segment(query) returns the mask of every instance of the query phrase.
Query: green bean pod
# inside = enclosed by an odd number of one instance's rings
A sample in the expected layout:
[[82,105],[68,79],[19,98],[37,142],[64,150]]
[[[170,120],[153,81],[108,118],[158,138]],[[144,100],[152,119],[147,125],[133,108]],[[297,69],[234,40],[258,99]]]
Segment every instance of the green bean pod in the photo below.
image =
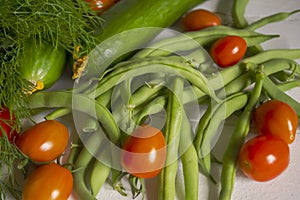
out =
[[185,199],[188,200],[198,200],[199,184],[198,185],[199,180],[197,154],[195,147],[193,144],[193,135],[190,123],[188,117],[187,117],[185,112],[184,111],[183,116],[181,129],[181,133],[180,144],[179,149],[181,157],[183,173],[185,189]]
[[245,28],[252,30],[255,30],[264,26],[271,23],[278,22],[284,20],[292,15],[297,13],[300,12],[300,9],[298,9],[291,12],[282,12],[273,14],[262,18],[252,23]]
[[112,88],[113,86],[129,77],[134,77],[145,74],[150,73],[155,73],[160,72],[160,73],[180,75],[184,77],[192,84],[196,86],[205,93],[217,101],[219,101],[218,97],[216,97],[215,92],[211,90],[210,86],[208,86],[206,77],[201,73],[197,70],[193,68],[180,57],[174,57],[173,59],[167,58],[158,58],[146,59],[142,61],[135,61],[130,65],[123,67],[117,69],[113,72],[104,77],[99,83],[97,89],[96,87],[95,95],[98,96],[104,92]]
[[233,3],[231,11],[232,18],[234,23],[234,26],[238,28],[243,28],[247,26],[248,24],[247,19],[245,17],[245,13],[249,0],[234,0]]
[[293,98],[287,94],[282,90],[275,85],[270,78],[266,77],[266,78],[263,85],[264,90],[266,91],[269,96],[273,99],[277,99],[287,103],[294,109],[298,116],[299,118],[300,116],[300,103]]
[[67,115],[71,113],[71,109],[65,108],[60,108],[62,109],[57,109],[50,113],[45,116],[45,119],[50,120],[56,119]]
[[[198,156],[200,166],[203,174],[210,178],[214,182],[215,182],[210,173],[210,165],[211,161],[210,156],[211,145],[213,145],[212,139],[215,138],[222,123],[226,119],[230,116],[235,112],[243,108],[246,104],[248,100],[248,94],[240,92],[232,95],[226,98],[224,102],[215,106],[210,109],[207,109],[208,113],[209,113],[208,118],[204,117],[203,120],[201,117],[194,142]],[[207,123],[202,123],[205,121]]]
[[85,144],[85,145],[79,154],[75,162],[75,167],[76,171],[73,172],[73,176],[74,182],[73,187],[77,195],[80,199],[92,200],[96,200],[96,199],[91,192],[85,180],[85,175],[87,167],[92,161],[94,158],[94,156],[100,147],[103,140],[103,137],[99,137],[99,133],[95,132],[91,134],[90,134]]
[[244,142],[249,130],[251,114],[253,109],[255,106],[260,96],[264,80],[264,73],[259,69],[256,73],[256,83],[252,91],[251,90],[251,95],[249,100],[242,113],[235,127],[232,135],[230,139],[229,144],[225,151],[225,153],[223,157],[221,177],[221,189],[219,199],[222,200],[230,200],[232,193],[234,185],[234,180],[235,174],[237,167],[237,161],[240,149]]
[[179,146],[181,125],[182,121],[183,107],[182,102],[183,88],[184,82],[181,78],[175,77],[174,80],[174,84],[172,90],[169,94],[168,104],[167,109],[167,116],[165,130],[164,128],[165,133],[165,137],[167,145],[167,151],[166,166],[162,170],[160,176],[160,186],[159,199],[163,200],[168,199],[175,199],[176,193],[175,184],[175,180],[178,168],[178,152]]
[[[49,92],[41,92],[34,94],[29,97],[29,102],[28,106],[30,109],[41,108],[60,108],[60,107],[72,109],[85,113],[90,114],[96,112],[97,117],[101,124],[104,128],[106,133],[108,133],[110,138],[112,142],[118,144],[120,135],[119,129],[113,117],[108,109],[102,105],[92,99],[91,99],[86,96],[79,94],[74,94],[70,92],[66,91],[51,91]],[[69,103],[73,101],[73,104]],[[88,106],[93,105],[95,106]]]
[[108,177],[111,171],[111,166],[110,168],[109,164],[111,161],[111,156],[110,147],[105,146],[104,148],[100,150],[100,151],[97,155],[95,160],[94,161],[89,177],[90,177],[90,181],[89,181],[91,189],[92,194],[96,197],[99,192],[101,188],[104,184]]
[[230,35],[237,35],[242,37],[246,40],[248,45],[251,46],[258,44],[278,36],[279,35],[268,35],[262,34],[246,29],[236,29],[231,27],[219,25],[221,26],[217,26],[209,27],[205,29],[198,31],[188,32],[171,37],[172,38],[163,39],[159,41],[140,51],[133,56],[133,58],[142,58],[158,56],[164,56],[169,55],[173,52],[185,51],[201,47],[202,46],[208,46],[218,39],[225,36]]

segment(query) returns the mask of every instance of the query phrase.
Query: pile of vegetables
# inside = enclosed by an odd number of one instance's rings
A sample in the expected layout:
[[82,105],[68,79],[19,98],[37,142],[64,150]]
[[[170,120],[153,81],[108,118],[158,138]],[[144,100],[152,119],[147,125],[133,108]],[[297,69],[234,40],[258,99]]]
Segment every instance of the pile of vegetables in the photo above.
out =
[[[263,50],[261,43],[280,36],[259,33],[257,29],[271,23],[283,20],[299,11],[271,15],[249,24],[244,15],[248,1],[235,0],[232,9],[233,26],[222,24],[222,18],[208,10],[189,10],[203,1],[189,0],[168,0],[160,1],[148,0],[92,1],[68,0],[61,2],[53,0],[42,3],[27,1],[23,3],[6,1],[0,11],[1,76],[6,78],[0,86],[1,123],[0,164],[8,168],[6,175],[0,178],[1,199],[6,199],[6,193],[10,193],[17,199],[67,199],[73,190],[77,199],[94,200],[105,183],[122,195],[132,194],[132,198],[146,194],[145,183],[149,178],[159,177],[159,199],[176,199],[175,181],[181,164],[183,173],[185,199],[199,199],[199,172],[216,184],[220,183],[219,199],[231,199],[236,171],[239,166],[247,177],[260,181],[272,180],[289,167],[289,145],[295,140],[300,112],[300,104],[284,92],[299,86],[300,66],[295,60],[300,58],[300,49],[277,49]],[[221,134],[225,121],[236,114],[238,118],[222,159],[213,156],[212,150]],[[67,66],[73,70],[74,88],[47,91],[60,77]],[[178,18],[181,23],[183,32],[169,30],[172,36],[162,39],[154,37],[174,23]],[[35,123],[28,129],[20,129],[22,119],[33,120],[36,114],[44,116],[45,120]],[[25,182],[18,191],[14,175],[16,171],[25,173]],[[212,172],[212,166],[215,162],[222,167],[220,181]],[[253,137],[248,135],[252,120],[259,135]],[[24,18],[23,25],[2,18],[15,17],[11,20]],[[8,91],[11,78],[19,81]],[[130,189],[124,187],[124,180],[129,183]],[[45,21],[46,26],[41,26],[40,21]]]

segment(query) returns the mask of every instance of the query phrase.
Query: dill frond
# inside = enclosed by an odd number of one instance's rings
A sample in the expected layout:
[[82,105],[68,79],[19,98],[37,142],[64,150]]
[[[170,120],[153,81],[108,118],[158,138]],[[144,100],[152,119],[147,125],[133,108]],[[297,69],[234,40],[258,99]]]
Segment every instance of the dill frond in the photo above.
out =
[[79,0],[47,0],[43,1],[33,0],[19,0],[13,1],[7,0],[3,0],[0,10],[0,26],[6,32],[15,37],[19,41],[30,37],[50,42],[55,46],[59,46],[72,52],[75,46],[80,46],[85,47],[88,51],[94,47],[95,43],[93,36],[94,27],[99,25],[101,23],[101,19],[89,8],[85,1]]
[[[94,11],[89,8],[85,1],[81,0],[1,0],[0,13],[0,108],[5,107],[14,112],[16,119],[16,125],[15,129],[20,130],[21,119],[30,117],[30,112],[27,108],[27,95],[24,91],[28,91],[32,84],[23,78],[18,69],[20,65],[20,56],[24,42],[29,38],[34,38],[36,42],[49,42],[55,47],[63,48],[72,54],[76,46],[81,46],[81,54],[86,54],[96,46],[93,34],[96,26],[100,26],[101,20]],[[5,199],[5,194],[10,193],[17,198],[19,193],[15,188],[15,179],[13,171],[15,163],[23,157],[16,147],[7,140],[7,138],[2,136],[0,140],[0,200]],[[5,165],[7,169],[5,177],[3,179],[1,171]]]

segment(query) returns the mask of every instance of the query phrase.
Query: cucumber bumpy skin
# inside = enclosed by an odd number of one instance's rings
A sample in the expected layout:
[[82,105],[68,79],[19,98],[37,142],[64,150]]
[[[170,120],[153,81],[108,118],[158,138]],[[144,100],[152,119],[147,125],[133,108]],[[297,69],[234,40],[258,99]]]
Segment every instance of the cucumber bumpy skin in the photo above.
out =
[[30,94],[38,90],[46,89],[52,86],[61,76],[64,71],[66,64],[67,57],[67,53],[64,49],[50,45],[44,41],[37,42],[33,39],[29,39],[24,42],[20,60],[19,70],[23,77],[25,79],[29,81],[34,85],[31,91],[26,91]]

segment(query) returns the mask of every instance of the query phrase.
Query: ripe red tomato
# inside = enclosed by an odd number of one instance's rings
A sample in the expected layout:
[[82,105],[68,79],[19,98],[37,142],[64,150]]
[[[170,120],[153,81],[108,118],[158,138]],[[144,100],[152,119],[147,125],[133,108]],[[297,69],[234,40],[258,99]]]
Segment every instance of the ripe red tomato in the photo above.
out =
[[59,155],[63,153],[67,146],[69,136],[67,127],[61,123],[57,121],[53,120],[46,120],[35,125],[30,128],[18,137],[16,143],[20,150],[32,160],[38,162],[48,162],[56,159]]
[[213,59],[216,63],[219,66],[223,68],[231,66],[239,62],[244,56],[246,52],[247,48],[247,44],[245,40],[241,37],[239,36],[235,36],[231,35],[233,36],[226,36],[219,39],[213,44],[210,50],[210,54]]
[[288,167],[290,154],[289,146],[282,140],[269,135],[268,136],[264,135],[260,135],[251,139],[242,146],[239,157],[239,165],[244,174],[248,177],[254,180],[262,182],[271,180],[278,176]]
[[258,107],[254,112],[253,117],[254,123],[257,129],[260,134],[271,135],[275,136],[280,138],[289,144],[293,142],[295,138],[298,125],[298,119],[297,114],[291,106],[284,102],[277,100],[269,100]]
[[185,31],[194,31],[199,30],[212,26],[216,26],[221,24],[221,20],[219,16],[214,13],[207,10],[201,9],[196,9],[198,10],[194,10],[186,14],[182,19],[182,24]]
[[30,173],[25,183],[22,194],[22,200],[32,200],[36,199],[43,200],[67,200],[70,195],[72,191],[73,185],[73,180],[72,173],[67,169],[55,163],[50,163],[52,164],[48,164],[40,166]]
[[98,12],[102,12],[108,9],[116,3],[116,1],[114,0],[85,0],[89,5],[89,7],[93,10]]
[[121,162],[123,166],[127,171],[127,172],[140,178],[151,178],[159,174],[164,165],[166,158],[166,143],[162,132],[158,129],[149,125],[145,125],[137,128],[132,134],[126,141],[123,147],[121,154]]
[[15,121],[15,117],[13,113],[11,112],[6,108],[1,108],[0,113],[0,137],[4,136],[1,134],[5,133],[7,136],[8,140],[12,143],[18,135],[15,129],[11,128],[14,126]]

